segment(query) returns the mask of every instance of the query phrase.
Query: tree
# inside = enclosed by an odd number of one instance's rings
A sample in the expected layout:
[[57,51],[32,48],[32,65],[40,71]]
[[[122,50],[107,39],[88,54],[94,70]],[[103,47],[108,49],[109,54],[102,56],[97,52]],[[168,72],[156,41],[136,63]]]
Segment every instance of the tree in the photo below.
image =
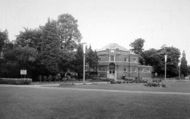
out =
[[142,57],[143,55],[144,62],[145,60],[145,65],[149,65],[153,67],[153,73],[159,73],[160,75],[160,71],[162,70],[160,70],[162,62],[161,61],[161,57],[163,57],[158,54],[158,50],[154,49],[150,49],[145,51],[144,50]]
[[8,43],[4,49],[4,57],[2,65],[1,63],[0,72],[1,76],[6,77],[20,77],[20,69],[27,69],[28,73],[28,75],[26,76],[32,77],[32,73],[34,73],[30,71],[32,70],[34,65],[32,64],[34,63],[36,59],[37,53],[36,49],[27,46],[23,47],[19,46],[20,47],[15,46],[14,44]]
[[142,64],[144,64],[144,60],[142,56],[143,51],[144,49],[143,50],[144,42],[145,42],[144,39],[140,38],[137,39],[129,45],[133,48],[131,50],[135,53],[139,55],[139,62]]
[[25,68],[29,66],[27,65],[31,62],[34,62],[35,61],[37,56],[37,52],[36,49],[26,46],[24,47],[16,47],[14,50],[14,54],[15,52],[16,59],[19,63],[21,67]]
[[190,65],[188,65],[188,75],[190,75]]
[[42,40],[41,47],[40,58],[41,64],[44,64],[50,72],[55,73],[56,73],[68,70],[66,69],[72,67],[72,63],[70,66],[69,64],[73,61],[74,57],[73,50],[76,49],[81,39],[81,35],[78,29],[77,20],[72,16],[68,14],[63,14],[59,16],[57,21],[55,20],[48,20],[48,21],[45,26],[41,27],[42,31]]
[[178,64],[179,60],[178,60],[180,56],[180,52],[179,49],[178,49],[174,47],[162,47],[162,48],[158,50],[154,49],[147,50],[143,52],[143,58],[145,59],[145,63],[146,65],[150,65],[153,66],[153,72],[158,73],[159,76],[164,76],[164,71],[165,71],[164,67],[165,63],[164,59],[164,55],[167,54],[168,58],[167,59],[167,76],[172,77],[174,77],[178,75]]
[[98,64],[98,57],[97,52],[92,50],[91,45],[87,50],[86,57],[86,61],[88,64],[90,69],[94,69],[92,70],[96,71]]
[[58,35],[61,42],[62,48],[69,50],[72,50],[76,48],[78,43],[80,42],[81,38],[81,34],[78,28],[77,20],[71,15],[69,14],[63,14],[58,16],[57,26],[58,30]]
[[82,78],[83,74],[83,48],[81,44],[79,44],[76,52],[75,59],[73,62],[73,63],[75,67],[74,68],[75,72],[77,72],[78,76],[78,78]]
[[22,30],[17,37],[15,43],[17,46],[21,46],[23,47],[28,46],[36,49],[36,50],[40,51],[40,47],[42,40],[42,30],[40,29],[31,29],[25,28],[23,32]]
[[144,49],[143,50],[144,42],[145,42],[144,39],[140,38],[137,39],[129,45],[133,48],[131,50],[135,53],[141,55],[139,54],[143,54],[142,53]]
[[160,72],[163,76],[165,69],[164,67],[165,63],[164,55],[167,54],[167,76],[169,77],[173,77],[178,76],[178,65],[180,54],[180,50],[178,48],[172,47],[163,47],[159,50],[158,51],[158,55],[160,55],[161,63],[159,67]]
[[[59,16],[57,20],[50,20],[49,18],[46,24],[36,29],[30,29],[26,28],[18,34],[16,39],[15,44],[7,44],[5,52],[5,56],[4,67],[10,67],[3,73],[7,75],[11,66],[16,67],[12,69],[18,69],[19,69],[23,67],[28,67],[32,75],[40,75],[55,74],[67,71],[67,69],[74,69],[75,67],[73,62],[75,61],[75,54],[74,50],[77,49],[81,39],[81,34],[78,28],[77,20],[71,15],[69,14],[63,14]],[[8,39],[7,35],[7,31],[3,31],[5,32],[0,32],[0,52],[4,46],[5,41]],[[17,70],[14,76],[16,77],[16,74],[18,74],[18,70]]]
[[48,21],[42,29],[42,40],[43,38],[41,45],[41,51],[39,53],[39,59],[40,63],[46,67],[50,73],[55,74],[59,72],[59,69],[58,64],[60,61],[60,57],[62,56],[61,51],[61,46],[58,35],[56,34],[58,34],[57,29],[57,25],[56,21],[52,20],[54,21],[49,20]]
[[7,30],[3,30],[5,31],[0,31],[0,53],[2,51],[3,47],[5,44],[6,41],[7,43],[8,39],[8,34]]
[[185,51],[183,51],[181,61],[181,67],[180,65],[181,69],[181,75],[185,77],[186,76],[188,75],[188,69],[186,57]]

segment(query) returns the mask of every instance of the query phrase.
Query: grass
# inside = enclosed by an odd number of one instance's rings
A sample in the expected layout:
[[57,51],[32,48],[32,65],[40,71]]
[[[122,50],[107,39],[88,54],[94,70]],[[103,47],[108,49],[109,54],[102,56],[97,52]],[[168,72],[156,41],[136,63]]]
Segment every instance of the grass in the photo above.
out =
[[[0,86],[0,118],[3,119],[67,119],[186,119],[190,118],[190,95],[183,95],[149,94],[144,94],[111,92],[84,91],[70,90],[66,90],[63,88],[39,88],[17,87],[6,87]],[[184,91],[188,91],[189,84],[184,82],[168,82],[168,88],[164,89],[165,91],[170,90],[174,87],[178,87],[178,90],[182,92]],[[140,85],[133,86],[133,84],[125,85],[119,85],[116,84],[112,85],[107,85],[106,89],[117,89],[122,90],[126,89],[133,90],[135,86],[136,88],[140,89],[143,87]],[[105,87],[102,85],[87,85],[83,86],[75,86],[78,88],[90,88]],[[162,88],[148,88],[146,87],[142,90],[149,89],[158,90],[162,90]]]
[[[147,87],[143,85],[145,84],[141,83],[136,83],[120,84],[106,84],[90,85],[77,85],[72,88],[79,88],[94,89],[98,89],[115,90],[121,90],[138,91],[153,91],[170,92],[180,92],[189,93],[190,91],[190,80],[168,80],[163,82],[163,83],[166,84],[166,87]],[[64,86],[65,85],[61,86],[64,87]]]

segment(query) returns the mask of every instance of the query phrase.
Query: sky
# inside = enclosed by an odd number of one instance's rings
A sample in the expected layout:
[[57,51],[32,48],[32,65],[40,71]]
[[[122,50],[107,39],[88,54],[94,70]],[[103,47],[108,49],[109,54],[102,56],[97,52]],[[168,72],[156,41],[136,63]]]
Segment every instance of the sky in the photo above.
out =
[[0,0],[0,30],[8,29],[9,35],[9,39],[14,41],[19,32],[24,30],[24,28],[37,28],[41,25],[44,25],[47,21],[48,18],[55,19],[61,14],[68,13],[75,17],[78,21],[79,29],[82,35],[82,42],[86,42],[87,44],[92,46],[93,49],[100,49],[104,46],[110,43],[117,43],[127,48],[128,50],[132,48],[128,45],[133,41],[138,38],[142,38],[145,40],[144,49],[147,50],[151,48],[159,49],[163,45],[176,47],[180,49],[181,53],[184,49],[189,65],[190,63],[190,0]]

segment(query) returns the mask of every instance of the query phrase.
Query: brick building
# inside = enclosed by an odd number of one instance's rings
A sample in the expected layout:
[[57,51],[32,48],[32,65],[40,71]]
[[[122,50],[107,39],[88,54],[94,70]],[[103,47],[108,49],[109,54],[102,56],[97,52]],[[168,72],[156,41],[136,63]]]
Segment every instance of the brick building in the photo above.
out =
[[114,80],[120,79],[123,77],[127,77],[134,78],[138,77],[140,78],[147,77],[151,77],[151,76],[152,67],[150,66],[140,65],[139,62],[138,55],[130,52],[130,51],[123,47],[115,43],[112,43],[108,45],[97,51],[98,57],[99,57],[98,66],[98,74],[101,78],[116,79]]

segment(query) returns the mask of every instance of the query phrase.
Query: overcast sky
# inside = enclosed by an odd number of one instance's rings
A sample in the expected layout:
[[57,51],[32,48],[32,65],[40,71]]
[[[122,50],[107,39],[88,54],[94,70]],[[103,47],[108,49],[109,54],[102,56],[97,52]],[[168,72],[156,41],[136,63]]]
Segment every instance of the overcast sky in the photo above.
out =
[[93,49],[99,49],[109,43],[117,43],[129,49],[130,49],[129,44],[139,37],[145,39],[145,44],[144,49],[154,48],[158,49],[163,45],[178,47],[181,51],[185,50],[187,56],[188,64],[190,64],[190,0],[0,0],[0,30],[8,29],[9,34],[9,38],[14,41],[15,35],[19,35],[19,31],[22,31],[24,27],[31,28],[36,28],[40,25],[44,25],[47,21],[48,17],[53,19],[57,19],[57,16],[64,13],[68,13],[74,16],[78,20],[79,28],[83,37],[82,41],[86,42],[91,45]]

